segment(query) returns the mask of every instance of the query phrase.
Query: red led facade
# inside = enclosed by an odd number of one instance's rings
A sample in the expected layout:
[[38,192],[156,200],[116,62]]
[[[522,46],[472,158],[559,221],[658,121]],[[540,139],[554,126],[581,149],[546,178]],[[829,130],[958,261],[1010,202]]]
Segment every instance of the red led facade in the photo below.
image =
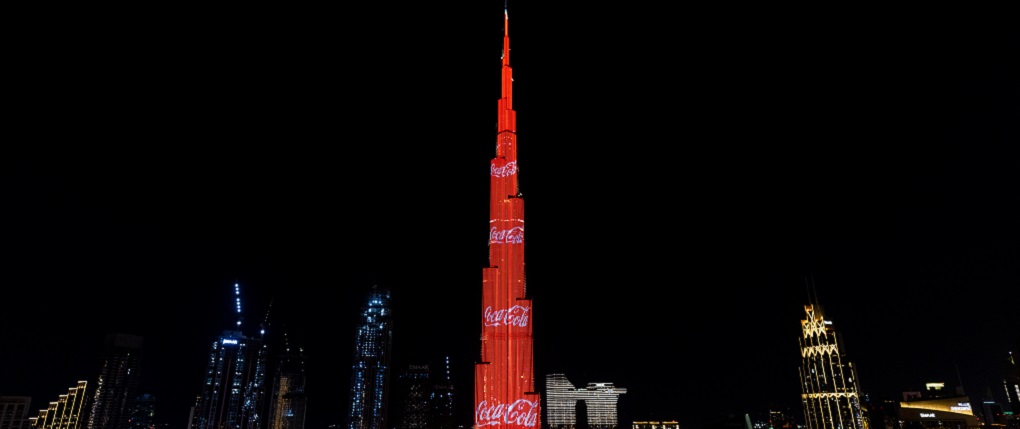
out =
[[532,318],[532,302],[526,298],[524,259],[524,202],[518,191],[518,173],[516,139],[516,114],[512,106],[512,73],[509,60],[508,16],[505,9],[501,96],[498,102],[498,111],[496,156],[490,162],[490,184],[489,267],[483,269],[481,360],[475,367],[475,428],[540,428],[540,396],[534,390]]

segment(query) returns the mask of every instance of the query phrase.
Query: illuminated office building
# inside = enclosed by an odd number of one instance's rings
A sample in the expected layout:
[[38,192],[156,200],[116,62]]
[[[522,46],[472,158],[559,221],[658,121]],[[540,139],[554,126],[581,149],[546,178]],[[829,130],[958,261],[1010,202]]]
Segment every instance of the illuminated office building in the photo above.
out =
[[488,267],[483,268],[481,318],[481,359],[475,366],[474,383],[474,425],[478,427],[493,427],[497,429],[540,426],[540,395],[534,391],[532,315],[532,301],[527,298],[524,255],[524,201],[518,189],[518,175],[519,171],[516,140],[516,115],[512,103],[512,76],[508,30],[508,13],[504,7],[504,26],[501,77],[501,97],[498,101],[496,156],[491,159],[489,171],[490,189],[488,245],[489,257]]
[[856,370],[852,363],[846,360],[842,344],[839,340],[830,320],[825,320],[822,308],[818,305],[805,305],[806,318],[802,322],[802,336],[799,340],[802,359],[802,363],[799,369],[806,429],[868,429],[869,425],[866,409],[861,405],[861,396]]
[[156,398],[150,394],[142,394],[136,398],[131,410],[130,429],[149,429],[155,427],[155,412]]
[[400,411],[400,418],[394,428],[398,429],[424,429],[429,428],[428,422],[432,385],[431,375],[429,366],[424,364],[411,364],[398,375],[396,380],[395,391],[399,399],[397,403]]
[[[626,393],[626,389],[616,387],[611,383],[589,383],[586,387],[576,388],[567,378],[564,374],[547,374],[546,379],[546,419],[551,429],[572,429],[578,427],[580,420],[584,419],[590,429],[614,429],[618,427],[618,418],[617,407],[619,396]],[[582,403],[583,407],[579,407],[587,411],[584,416],[578,416],[578,406]]]
[[902,429],[937,429],[941,428],[958,429],[976,429],[982,426],[973,412],[969,397],[965,396],[939,396],[935,398],[914,399],[900,402],[898,416]]
[[356,329],[355,349],[352,367],[348,421],[348,429],[389,429],[387,422],[390,365],[392,340],[392,321],[389,291],[373,286],[368,296],[367,304],[363,306],[359,323]]
[[82,429],[86,426],[82,419],[82,415],[87,399],[87,381],[78,381],[77,386],[69,388],[67,393],[59,395],[58,400],[49,403],[48,408],[40,410],[38,416],[29,419],[31,428],[36,429]]
[[678,421],[633,421],[632,424],[632,429],[679,429],[680,427]]
[[446,357],[444,363],[445,372],[433,383],[430,398],[429,429],[454,429],[454,411],[453,407],[454,397],[454,388],[451,378],[449,357]]
[[107,335],[105,357],[97,383],[88,423],[88,429],[127,429],[129,425],[132,402],[136,398],[138,385],[140,378],[142,346],[143,338],[139,336],[119,333]]
[[271,408],[270,429],[304,429],[307,406],[307,398],[305,390],[306,377],[304,372],[303,349],[297,348],[297,353],[292,353],[288,343],[285,347],[285,353],[280,359],[277,365],[274,379]]
[[1018,359],[1013,352],[1009,352],[1005,365],[1005,369],[1003,381],[1003,385],[1005,392],[1005,396],[1007,400],[1007,406],[1012,415],[1016,415],[1020,414],[1020,363],[1017,362]]
[[27,429],[29,426],[28,414],[31,401],[31,397],[13,396],[0,396],[0,429]]
[[266,364],[267,350],[263,340],[265,329],[260,330],[257,337],[245,335],[241,330],[242,325],[240,292],[239,285],[234,284],[238,320],[236,324],[236,330],[225,330],[221,336],[211,343],[202,388],[192,411],[190,429],[261,429],[264,425],[264,412],[266,396]]

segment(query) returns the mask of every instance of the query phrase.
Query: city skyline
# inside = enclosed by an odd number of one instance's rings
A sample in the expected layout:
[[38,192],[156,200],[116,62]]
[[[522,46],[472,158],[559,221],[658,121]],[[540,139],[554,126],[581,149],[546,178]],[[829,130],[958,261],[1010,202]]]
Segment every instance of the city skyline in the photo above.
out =
[[[771,10],[770,20],[699,13],[668,17],[632,6],[606,10],[577,4],[549,7],[509,3],[522,191],[528,202],[528,292],[534,300],[535,378],[562,372],[573,381],[612,382],[629,390],[619,400],[620,420],[673,421],[694,429],[733,414],[789,407],[799,417],[798,338],[810,282],[859,372],[861,391],[886,396],[932,381],[963,382],[969,394],[1001,391],[1001,360],[1017,346],[1020,263],[1015,165],[1015,111],[1006,102],[1016,89],[1003,58],[1017,46],[1003,27],[954,21],[955,26],[851,14],[838,21],[802,22]],[[457,6],[440,4],[393,10],[363,4],[348,13],[393,30],[394,42],[361,43],[365,34],[314,13],[291,11],[275,17],[280,34],[242,20],[200,24],[183,36],[174,22],[115,22],[97,17],[95,28],[65,15],[28,14],[46,33],[26,55],[25,81],[37,89],[18,111],[29,134],[0,159],[3,201],[0,396],[33,396],[30,417],[80,379],[94,386],[106,334],[121,332],[146,338],[140,393],[157,397],[156,420],[183,427],[201,385],[210,343],[235,320],[233,283],[240,283],[247,321],[268,315],[306,357],[307,428],[345,423],[356,317],[365,293],[375,284],[393,292],[393,368],[450,357],[457,425],[471,423],[472,370],[479,351],[480,268],[487,266],[489,172],[499,88],[503,3]]]

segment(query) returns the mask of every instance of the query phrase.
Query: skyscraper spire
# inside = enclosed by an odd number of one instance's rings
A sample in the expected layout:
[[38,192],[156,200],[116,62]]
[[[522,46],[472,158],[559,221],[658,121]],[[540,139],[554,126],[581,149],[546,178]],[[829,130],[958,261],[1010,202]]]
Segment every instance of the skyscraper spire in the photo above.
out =
[[498,102],[497,136],[496,155],[490,162],[489,264],[483,271],[481,346],[481,361],[475,365],[475,427],[496,429],[537,428],[540,414],[540,395],[534,391],[532,313],[532,302],[527,296],[524,265],[524,201],[518,189],[518,174],[516,136],[516,115],[512,103],[512,70],[509,63],[508,12],[504,7],[504,29],[501,77],[501,97]]

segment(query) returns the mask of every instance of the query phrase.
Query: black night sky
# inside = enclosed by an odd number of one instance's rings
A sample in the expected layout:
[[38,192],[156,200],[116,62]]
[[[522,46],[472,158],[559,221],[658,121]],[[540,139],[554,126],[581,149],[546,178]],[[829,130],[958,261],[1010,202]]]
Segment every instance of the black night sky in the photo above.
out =
[[[509,4],[521,189],[526,202],[528,287],[534,303],[536,379],[562,371],[577,385],[606,380],[629,390],[620,400],[621,426],[640,419],[673,419],[697,429],[731,414],[756,413],[781,406],[800,418],[797,339],[809,278],[859,372],[863,390],[880,399],[934,381],[963,385],[969,395],[1000,394],[1003,356],[1018,347],[1020,288],[1018,129],[1017,34],[998,22],[999,13],[798,9],[778,5],[660,10],[634,3],[608,8],[574,1],[553,6],[524,1]],[[345,421],[356,313],[373,283],[392,290],[394,305],[394,366],[451,358],[460,424],[471,424],[472,365],[479,356],[482,269],[487,263],[488,161],[494,156],[502,31],[502,1],[266,9],[237,4],[238,10],[28,10],[6,15],[26,28],[13,41],[6,64],[9,108],[0,177],[0,395],[31,396],[36,410],[81,379],[96,379],[104,334],[121,331],[146,337],[142,390],[156,395],[161,420],[182,429],[201,382],[208,343],[231,325],[231,284],[240,282],[247,320],[261,320],[272,300],[271,323],[305,348],[309,380],[308,428]]]

